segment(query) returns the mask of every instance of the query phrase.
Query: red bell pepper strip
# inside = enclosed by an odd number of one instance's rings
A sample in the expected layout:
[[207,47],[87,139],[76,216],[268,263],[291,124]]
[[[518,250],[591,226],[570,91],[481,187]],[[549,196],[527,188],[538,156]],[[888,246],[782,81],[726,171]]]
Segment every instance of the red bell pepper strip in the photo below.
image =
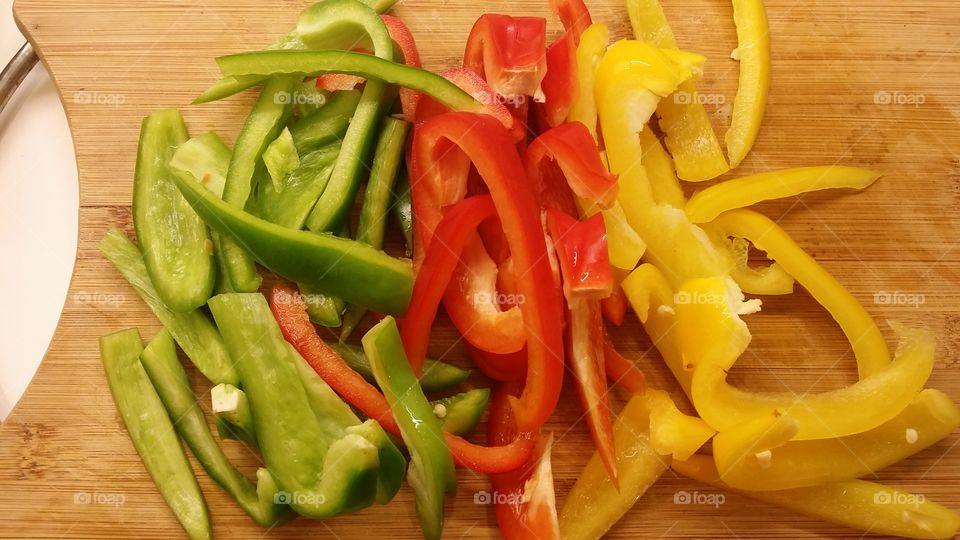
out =
[[497,94],[510,98],[533,95],[537,100],[542,96],[541,83],[547,70],[545,55],[546,47],[546,20],[538,17],[515,17],[497,14],[483,14],[476,21],[467,39],[464,55],[464,66],[484,78]]
[[609,260],[605,228],[602,215],[598,213],[582,221],[578,221],[573,217],[555,208],[547,208],[546,213],[548,229],[553,239],[562,274],[564,294],[569,305],[579,299],[603,299],[613,292],[613,275]]
[[605,369],[608,380],[614,384],[622,387],[632,393],[637,394],[641,394],[645,392],[646,386],[645,375],[633,362],[620,355],[609,340],[606,340],[604,346]]
[[518,428],[531,431],[543,424],[551,415],[559,398],[563,374],[563,357],[560,302],[552,287],[553,277],[537,204],[522,163],[514,148],[510,135],[500,122],[488,115],[456,112],[435,117],[416,127],[412,144],[413,176],[411,185],[415,215],[421,225],[419,237],[426,240],[424,248],[428,250],[436,223],[427,223],[423,215],[439,213],[439,209],[458,200],[466,190],[466,163],[472,163],[487,185],[505,232],[515,271],[520,311],[527,338],[527,377],[522,395],[514,404]]
[[[539,434],[525,434],[538,440],[537,449],[528,462],[515,471],[507,474],[491,474],[491,486],[495,495],[493,502],[501,536],[506,540],[547,540],[560,538],[550,459],[552,437]],[[514,385],[502,384],[495,387],[491,398],[488,427],[488,445],[500,445],[517,438],[516,425],[507,399],[507,395],[516,395],[517,389]]]
[[[397,17],[385,14],[381,17],[391,37],[402,53],[404,62],[407,66],[418,67],[422,66],[418,49],[414,38],[408,27]],[[412,121],[415,117],[415,109],[418,99],[418,92],[408,88],[399,88],[399,95],[403,114],[408,121]]]
[[616,326],[620,326],[624,321],[628,305],[627,299],[621,288],[616,286],[610,296],[601,299],[601,305],[603,316],[607,321]]
[[565,30],[572,32],[576,44],[579,44],[580,35],[592,24],[592,18],[587,8],[582,0],[550,0],[551,10],[558,16]]
[[576,55],[577,44],[571,31],[567,31],[546,49],[546,59],[547,71],[541,84],[544,96],[543,110],[544,120],[551,128],[563,123],[573,105],[579,97],[579,82],[577,70]]
[[[463,67],[454,67],[441,72],[441,76],[453,83],[468,93],[482,105],[482,113],[495,117],[510,131],[514,143],[525,137],[524,127],[516,120],[510,109],[506,106],[504,98],[497,95],[485,80],[475,72]],[[452,110],[426,94],[421,94],[418,98],[415,110],[415,123],[419,124],[435,116],[449,112]]]
[[526,375],[527,353],[525,347],[519,351],[513,353],[501,354],[491,353],[475,347],[468,343],[467,346],[469,355],[474,364],[488,377],[494,380],[503,382],[520,381],[524,379]]
[[528,174],[534,184],[540,184],[542,175],[542,162],[547,159],[555,160],[563,172],[570,187],[577,196],[605,208],[609,208],[616,200],[618,192],[618,176],[609,173],[604,165],[594,140],[587,127],[578,122],[569,122],[553,128],[541,135],[531,143],[524,156]]
[[[322,341],[309,319],[304,301],[289,285],[275,285],[270,294],[270,306],[285,338],[332,389],[367,416],[378,421],[384,429],[397,436],[401,435],[398,426],[390,411],[388,403],[380,392],[347,364],[339,354]],[[486,447],[473,444],[458,436],[445,432],[445,439],[457,464],[475,471],[485,473],[500,473],[515,470],[529,460],[535,448],[534,441],[527,437],[519,436],[508,444],[495,447]]]

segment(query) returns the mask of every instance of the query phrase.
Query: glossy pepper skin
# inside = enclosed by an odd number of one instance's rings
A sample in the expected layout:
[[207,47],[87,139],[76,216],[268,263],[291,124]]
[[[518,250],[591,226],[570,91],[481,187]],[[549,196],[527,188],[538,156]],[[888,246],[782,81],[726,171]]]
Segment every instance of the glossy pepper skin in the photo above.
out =
[[734,21],[736,26],[738,41],[736,53],[740,63],[740,72],[737,93],[734,101],[730,126],[725,137],[731,167],[735,168],[741,163],[752,147],[757,137],[769,94],[771,67],[769,26],[765,9],[762,0],[733,0]]
[[244,389],[251,403],[259,446],[268,469],[275,478],[291,507],[300,514],[317,518],[330,517],[366,507],[377,501],[381,462],[379,447],[360,433],[347,431],[341,438],[333,438],[322,426],[311,406],[307,391],[297,370],[297,353],[286,343],[263,296],[258,293],[218,295],[208,303],[236,362]]
[[438,540],[442,536],[444,495],[454,495],[456,490],[456,474],[450,451],[443,438],[440,423],[423,393],[405,355],[402,341],[394,319],[388,316],[368,331],[362,339],[363,346],[376,379],[384,394],[410,456],[410,467],[407,478],[415,494],[417,512],[425,538],[429,540]]
[[[586,126],[578,122],[568,122],[551,129],[537,137],[529,146],[524,155],[524,159],[528,175],[533,183],[539,186],[544,184],[543,176],[544,160],[554,160],[561,171],[566,182],[575,195],[602,208],[609,208],[615,203],[618,194],[617,176],[609,173],[603,163],[595,143]],[[562,210],[567,211],[567,208],[557,205]]]
[[497,94],[507,97],[543,95],[540,85],[547,70],[545,55],[546,48],[546,20],[538,17],[518,17],[485,13],[476,20],[467,39],[464,55],[464,67],[473,71],[486,80]]
[[[303,357],[312,368],[342,397],[369,417],[377,420],[390,434],[399,435],[399,429],[390,412],[388,403],[380,392],[355,371],[332,349],[321,340],[306,314],[306,305],[292,294],[292,289],[285,286],[275,286],[271,294],[270,305],[285,337]],[[519,438],[504,446],[486,447],[475,445],[460,437],[446,433],[445,439],[457,464],[475,471],[488,473],[507,472],[515,469],[531,457],[534,447],[530,440]],[[292,297],[292,302],[285,300]]]
[[[558,399],[563,373],[563,362],[559,298],[548,289],[553,279],[539,217],[539,210],[519,156],[513,151],[509,133],[492,117],[467,113],[449,113],[431,119],[418,126],[414,134],[412,154],[414,173],[412,184],[415,211],[431,207],[435,217],[432,224],[423,222],[427,216],[419,216],[422,229],[421,238],[427,240],[427,249],[432,230],[437,222],[436,210],[464,197],[466,185],[466,165],[472,162],[488,187],[506,236],[516,271],[518,291],[525,298],[520,310],[526,332],[536,338],[526,340],[528,354],[526,387],[515,405],[517,422],[520,430],[530,430],[540,426],[550,417]],[[458,147],[461,152],[449,152]]]

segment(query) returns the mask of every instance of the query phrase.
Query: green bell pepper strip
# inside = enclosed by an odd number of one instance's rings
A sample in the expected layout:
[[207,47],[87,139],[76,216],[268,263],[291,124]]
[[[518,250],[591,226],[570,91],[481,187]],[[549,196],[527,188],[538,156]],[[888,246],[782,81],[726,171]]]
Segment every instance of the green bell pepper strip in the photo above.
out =
[[292,172],[300,167],[301,159],[288,128],[284,128],[276,139],[267,146],[263,153],[263,161],[275,190],[281,192],[285,184],[285,180]]
[[339,152],[339,144],[335,143],[314,150],[304,155],[300,166],[284,179],[280,190],[263,175],[258,175],[259,190],[249,209],[260,218],[284,227],[297,230],[302,229],[307,217],[329,180],[333,168],[333,164]]
[[291,517],[291,512],[285,507],[274,504],[274,496],[278,490],[273,479],[264,468],[257,472],[258,482],[256,486],[232,465],[210,432],[203,412],[196,401],[186,373],[178,359],[173,338],[167,330],[162,330],[148,345],[140,356],[140,360],[170,418],[174,419],[174,426],[201,465],[214,482],[230,495],[255,522],[264,527],[271,527]]
[[672,469],[682,475],[699,481],[718,489],[726,489],[752,499],[766,502],[811,517],[874,534],[923,539],[954,538],[960,526],[960,516],[951,510],[931,501],[920,495],[910,494],[889,486],[862,480],[851,480],[810,487],[776,491],[750,491],[733,488],[723,482],[710,456],[696,455],[685,461],[673,460]]
[[386,505],[396,494],[401,486],[406,467],[406,458],[376,420],[370,419],[362,423],[353,411],[307,363],[290,345],[290,356],[294,361],[312,409],[316,415],[322,429],[331,437],[337,439],[348,433],[358,434],[369,441],[377,447],[380,464],[377,489],[377,503]]
[[434,413],[439,419],[443,430],[460,436],[466,436],[473,432],[487,407],[490,397],[490,389],[486,388],[472,390],[430,402]]
[[252,414],[248,400],[244,392],[232,385],[222,384],[214,386],[211,390],[211,408],[214,415],[218,433],[222,439],[229,439],[241,441],[251,448],[258,448]]
[[395,189],[394,200],[392,207],[394,215],[400,226],[405,242],[405,253],[409,258],[413,253],[413,218],[412,201],[408,173],[405,169],[401,169]]
[[[291,112],[291,99],[281,99],[285,95],[291,97],[299,81],[296,77],[275,77],[268,79],[237,137],[224,187],[222,200],[235,208],[242,209],[246,206],[252,190],[255,172],[261,157],[268,144],[276,138]],[[232,238],[220,238],[222,262],[232,289],[239,292],[255,292],[259,287],[262,280],[249,253]]]
[[288,504],[300,514],[315,518],[325,518],[364,508],[374,503],[377,496],[378,472],[380,465],[377,447],[361,436],[349,433],[338,439],[327,437],[311,407],[308,396],[295,365],[291,359],[289,346],[284,340],[263,296],[257,293],[219,295],[210,300],[208,304],[231,352],[236,359],[244,389],[251,403],[259,445],[267,467],[281,489],[276,500]]
[[393,258],[369,246],[330,235],[288,229],[268,222],[234,208],[218,199],[197,183],[178,179],[177,183],[188,201],[208,224],[219,232],[239,240],[259,262],[272,271],[288,279],[314,287],[318,290],[383,313],[403,313],[406,309],[412,293],[413,279],[409,262]]
[[299,74],[312,75],[326,73],[344,73],[394,84],[428,94],[453,110],[483,113],[483,105],[455,84],[433,72],[389,61],[367,54],[343,51],[309,51],[290,50],[284,51],[250,52],[218,57],[217,62],[223,74],[254,74],[260,76],[275,74]]
[[[459,385],[466,381],[471,375],[471,370],[464,369],[444,362],[431,359],[426,359],[419,382],[423,392],[441,392]],[[331,342],[327,344],[341,356],[348,365],[365,379],[372,384],[376,383],[369,361],[362,347],[338,342]]]
[[[389,208],[393,195],[393,190],[397,175],[402,163],[407,139],[411,124],[403,120],[387,116],[383,122],[374,155],[358,222],[356,240],[370,245],[378,249],[382,249]],[[362,307],[350,305],[343,315],[340,339],[345,340],[361,321],[366,312]]]
[[409,365],[395,320],[388,315],[362,338],[362,343],[378,383],[383,391],[410,455],[410,466],[407,478],[414,492],[417,512],[425,539],[430,540],[439,540],[442,534],[443,524],[444,494],[454,495],[456,488],[456,481],[454,465],[450,450],[446,444],[440,423],[419,386],[418,381]]
[[143,119],[139,140],[133,190],[133,220],[140,249],[143,254],[147,270],[159,296],[168,307],[177,312],[187,312],[202,306],[211,295],[216,277],[211,241],[205,226],[179,193],[172,180],[173,172],[169,164],[177,146],[188,140],[187,128],[179,111],[165,108]]
[[169,416],[143,368],[139,358],[144,349],[137,329],[128,329],[100,337],[99,341],[101,358],[112,396],[132,442],[159,491],[190,538],[195,539],[212,539],[211,524],[206,504],[190,464],[176,435]]
[[169,309],[159,297],[147,273],[142,256],[136,246],[120,230],[110,229],[102,240],[99,246],[101,252],[133,287],[163,325],[167,329],[200,372],[213,383],[239,384],[239,378],[220,334],[208,318],[199,310],[179,314]]
[[346,307],[346,303],[342,299],[324,294],[317,291],[308,285],[300,284],[298,288],[307,306],[307,312],[312,323],[327,327],[339,327],[342,323],[342,316]]
[[[227,76],[220,80],[194,100],[193,104],[201,104],[222,99],[262,83],[265,77],[253,76]],[[302,42],[296,28],[276,40],[268,46],[266,50],[291,49],[303,49],[307,46]],[[388,11],[396,4],[398,0],[361,0],[378,13],[384,13]]]
[[360,99],[360,92],[353,90],[333,92],[321,108],[309,115],[292,123],[289,128],[298,152],[302,155],[306,155],[315,149],[335,143],[339,143],[345,134],[348,126]]

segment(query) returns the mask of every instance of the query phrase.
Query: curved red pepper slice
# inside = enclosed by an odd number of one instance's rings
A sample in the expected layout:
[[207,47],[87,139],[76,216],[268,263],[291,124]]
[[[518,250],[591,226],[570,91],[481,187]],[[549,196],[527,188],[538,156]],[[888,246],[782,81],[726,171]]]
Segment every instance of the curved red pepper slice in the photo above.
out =
[[542,104],[544,119],[550,127],[558,126],[564,122],[570,110],[579,96],[579,80],[577,71],[576,54],[577,45],[572,32],[568,31],[550,45],[546,51],[546,59],[547,71],[541,84],[545,100]]
[[[354,370],[332,349],[324,343],[309,320],[303,299],[289,285],[275,285],[270,296],[270,306],[285,338],[337,394],[369,417],[376,420],[388,431],[397,436],[401,434],[383,395]],[[473,444],[458,436],[445,432],[445,439],[457,464],[475,471],[485,473],[501,473],[515,470],[529,460],[534,450],[534,441],[527,437],[519,436],[503,446],[486,447]]]
[[510,382],[521,381],[526,377],[527,354],[525,347],[519,351],[513,353],[501,354],[491,353],[467,344],[468,354],[475,365],[488,377],[497,381]]
[[569,304],[578,299],[601,299],[609,296],[613,290],[613,275],[609,260],[603,216],[599,213],[581,221],[555,208],[546,208],[548,230],[553,239],[562,274],[564,294]]
[[550,0],[551,10],[558,16],[565,30],[572,32],[576,44],[579,44],[580,35],[592,24],[592,19],[588,9],[582,0]]
[[[482,112],[498,119],[510,132],[513,142],[518,142],[525,137],[524,127],[515,118],[510,109],[506,106],[504,98],[497,95],[486,81],[475,72],[463,67],[454,67],[441,72],[441,76],[452,82],[468,93],[484,106]],[[419,124],[433,117],[450,112],[449,108],[427,95],[419,95],[415,111],[415,123]]]
[[578,122],[571,122],[562,124],[545,132],[530,144],[524,156],[528,174],[536,185],[543,183],[542,162],[548,158],[556,161],[562,171],[573,192],[578,196],[605,208],[610,207],[616,200],[618,189],[618,176],[609,173],[604,165],[594,140],[586,126]]
[[[399,48],[403,56],[404,62],[407,66],[418,67],[422,66],[418,49],[414,38],[410,30],[398,17],[384,14],[381,18],[386,26],[390,36]],[[403,113],[408,121],[413,121],[415,114],[415,108],[419,98],[417,92],[408,88],[399,88],[399,95]]]
[[622,356],[613,346],[609,340],[605,340],[604,347],[604,354],[606,375],[609,381],[616,385],[620,386],[632,393],[637,394],[641,394],[645,392],[646,386],[645,374],[631,361]]
[[464,55],[464,66],[484,78],[497,94],[511,98],[526,96],[541,97],[540,85],[547,70],[545,55],[546,47],[546,20],[538,17],[515,17],[498,14],[483,14],[476,20],[467,39]]
[[[522,317],[528,353],[526,383],[523,393],[515,405],[518,426],[523,430],[531,430],[541,425],[550,417],[558,401],[563,374],[563,358],[560,302],[552,287],[553,278],[540,218],[540,212],[520,159],[514,148],[510,135],[497,120],[487,115],[456,112],[435,117],[416,127],[412,147],[414,175],[411,182],[414,210],[433,212],[456,200],[448,197],[466,192],[465,162],[473,164],[488,188],[504,230],[515,271],[520,313]],[[421,220],[420,239],[426,239],[424,248],[428,250],[434,226]]]
[[[537,450],[529,461],[512,473],[491,475],[491,485],[494,495],[493,503],[501,536],[506,540],[539,540],[560,539],[559,529],[550,463],[550,448],[552,444],[552,437],[539,434],[525,433],[538,441]],[[517,429],[507,397],[518,395],[517,385],[501,384],[494,387],[490,402],[487,440],[489,445],[499,445],[517,438]]]

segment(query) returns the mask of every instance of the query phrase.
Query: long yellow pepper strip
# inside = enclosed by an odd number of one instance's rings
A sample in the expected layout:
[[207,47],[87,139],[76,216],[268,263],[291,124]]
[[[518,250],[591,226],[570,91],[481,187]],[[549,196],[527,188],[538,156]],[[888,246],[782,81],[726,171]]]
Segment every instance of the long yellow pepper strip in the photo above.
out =
[[685,210],[692,223],[709,222],[725,211],[747,207],[762,201],[789,197],[817,190],[846,188],[860,190],[869,186],[880,177],[881,173],[867,169],[856,167],[835,165],[803,167],[767,172],[722,182],[694,194],[686,204]]
[[726,277],[691,279],[677,293],[675,303],[678,342],[685,365],[694,367],[691,389],[693,403],[701,417],[714,428],[722,432],[759,417],[779,411],[789,415],[799,423],[800,428],[795,438],[803,440],[845,436],[870,430],[891,419],[907,407],[922,389],[932,371],[934,352],[934,339],[929,333],[891,324],[901,337],[901,345],[893,362],[885,369],[844,388],[824,393],[799,395],[793,392],[749,392],[732,387],[726,381],[728,371],[750,342],[750,335],[739,315],[751,311],[756,307],[744,302],[738,288]]
[[697,455],[685,461],[674,460],[671,467],[678,473],[716,488],[729,490],[749,498],[769,503],[813,518],[875,534],[922,539],[938,539],[953,538],[960,527],[960,515],[943,506],[928,500],[923,496],[901,491],[889,486],[862,480],[851,480],[810,487],[776,491],[755,492],[735,489],[724,483],[709,456]]
[[[686,81],[681,83],[673,96],[661,101],[657,108],[661,129],[666,135],[665,141],[676,162],[677,173],[681,179],[694,182],[709,180],[727,172],[729,168],[706,111],[698,96],[694,81]],[[627,0],[626,5],[635,38],[658,47],[673,49],[678,48],[676,40],[658,0]]]
[[653,196],[657,203],[679,208],[685,208],[685,198],[674,168],[674,162],[650,129],[646,129],[640,132],[640,141],[642,152],[641,160],[647,173],[651,186]]
[[[723,480],[736,488],[757,491],[769,491],[811,486],[847,480],[867,476],[925,449],[948,436],[960,425],[960,411],[948,396],[935,389],[925,389],[902,411],[892,419],[873,429],[862,433],[842,437],[817,440],[796,440],[752,454],[744,455],[742,443],[725,444],[719,434],[714,441],[714,459],[718,469],[723,472]],[[767,417],[773,430],[773,424],[779,420]]]
[[738,237],[748,239],[759,249],[766,252],[768,257],[778,263],[826,309],[837,322],[852,345],[861,379],[886,369],[890,362],[890,352],[874,321],[856,299],[828,272],[798,246],[776,223],[759,213],[748,210],[733,210],[722,214],[704,227],[718,235]]
[[594,89],[595,73],[600,60],[609,43],[609,32],[607,26],[602,23],[593,23],[581,35],[576,52],[577,72],[580,85],[580,92],[575,102],[571,107],[567,117],[567,122],[582,122],[597,141],[597,127],[598,115]]
[[753,146],[759,131],[769,93],[771,66],[769,31],[766,13],[762,0],[733,0],[734,21],[737,29],[738,45],[735,54],[740,63],[739,81],[729,128],[725,136],[730,165],[733,169],[740,164]]

